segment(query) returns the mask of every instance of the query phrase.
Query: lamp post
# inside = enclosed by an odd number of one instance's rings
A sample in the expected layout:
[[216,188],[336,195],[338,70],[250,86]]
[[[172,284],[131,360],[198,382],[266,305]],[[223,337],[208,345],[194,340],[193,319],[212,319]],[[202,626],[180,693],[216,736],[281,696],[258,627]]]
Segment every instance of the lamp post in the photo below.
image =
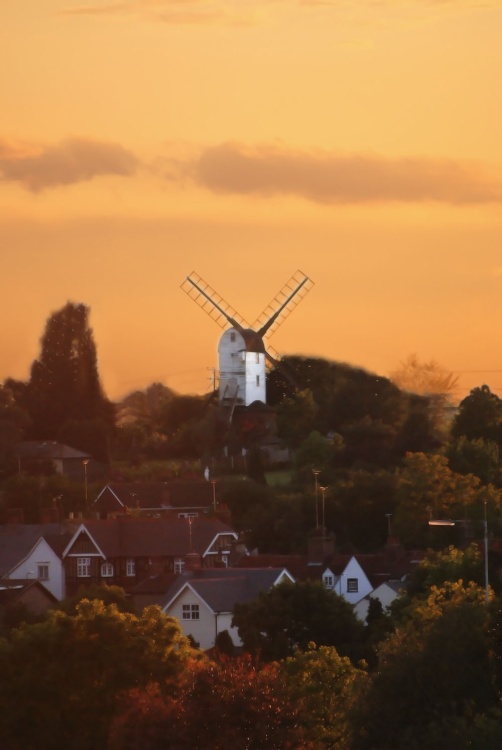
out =
[[[485,593],[485,601],[487,605],[489,602],[489,582],[488,559],[488,535],[487,512],[487,501],[484,499],[484,517],[483,521],[484,531],[484,571]],[[465,519],[458,519],[432,520],[432,519],[428,521],[428,526],[447,526],[452,527],[459,523],[464,523]]]
[[85,497],[85,511],[87,515],[88,507],[88,491],[87,470],[87,466],[89,462],[89,459],[84,459],[86,460],[83,460],[84,471],[84,475]]
[[312,472],[314,476],[315,488],[315,499],[316,521],[316,531],[319,527],[319,523],[318,502],[318,477],[320,473],[320,470],[314,469],[313,468]]
[[322,486],[318,489],[320,489],[322,496],[322,523],[323,535],[325,532],[325,494],[328,488],[326,486]]
[[215,513],[216,511],[216,480],[212,479],[214,480],[211,480],[213,495],[213,509]]

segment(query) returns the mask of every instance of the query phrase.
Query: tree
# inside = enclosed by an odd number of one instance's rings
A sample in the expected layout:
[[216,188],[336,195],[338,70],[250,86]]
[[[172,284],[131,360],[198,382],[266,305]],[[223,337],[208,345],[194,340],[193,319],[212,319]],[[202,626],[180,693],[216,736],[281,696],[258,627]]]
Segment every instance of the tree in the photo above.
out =
[[115,604],[107,605],[97,600],[82,600],[73,615],[58,611],[52,611],[43,623],[23,626],[11,633],[10,641],[0,642],[0,669],[3,677],[0,686],[0,724],[2,728],[2,747],[6,750],[35,747],[39,750],[102,750],[106,748],[109,725],[121,694],[134,686],[143,686],[154,680],[163,680],[178,674],[192,652],[176,621],[163,615],[158,607],[149,607],[138,617],[129,613],[120,612]]
[[451,432],[454,438],[465,436],[471,440],[479,438],[493,441],[500,445],[502,444],[502,401],[496,394],[492,393],[486,384],[471,390],[470,395],[461,401],[458,412],[453,422]]
[[303,441],[296,452],[294,457],[295,465],[298,469],[308,466],[311,470],[315,467],[320,469],[328,465],[334,460],[335,456],[343,451],[344,443],[340,435],[335,435],[332,439],[324,437],[316,430],[309,434],[307,438]]
[[433,747],[458,747],[453,741],[462,722],[467,729],[474,722],[482,724],[492,711],[497,710],[500,698],[494,682],[492,658],[488,636],[489,612],[484,600],[484,589],[472,583],[465,585],[460,581],[456,583],[446,583],[440,588],[433,586],[425,600],[416,600],[395,632],[380,644],[378,670],[373,673],[366,692],[354,709],[352,717],[357,733],[354,750],[400,750],[408,748],[432,747],[425,739],[437,734],[440,724],[444,731],[443,743]]
[[484,501],[497,508],[500,503],[500,492],[490,485],[483,486],[479,478],[470,474],[466,475],[457,474],[449,469],[447,458],[439,454],[408,453],[402,463],[402,467],[398,473],[398,484],[396,497],[397,505],[393,520],[394,527],[401,537],[405,545],[418,547],[435,546],[445,541],[438,533],[433,535],[427,526],[429,519],[460,518],[469,513],[475,517],[483,506]]
[[9,387],[0,385],[0,479],[12,473],[17,469],[16,454],[16,444],[21,441],[25,433],[29,429],[30,421],[27,412],[17,405],[13,392]]
[[410,354],[405,361],[400,363],[400,367],[391,373],[391,380],[402,390],[421,395],[437,395],[450,402],[458,382],[458,377],[456,376],[434,360],[420,362],[415,354]]
[[299,718],[304,729],[305,739],[310,741],[317,750],[347,750],[351,747],[353,731],[350,719],[350,715],[368,679],[365,671],[352,665],[348,657],[341,657],[335,648],[324,646],[316,649],[315,644],[310,644],[306,651],[297,651],[281,663],[281,671],[286,681],[289,698],[299,710]]
[[122,712],[113,725],[108,750],[192,750],[200,748],[207,750],[224,750],[230,746],[247,750],[314,750],[313,745],[304,741],[298,708],[288,695],[278,664],[260,665],[247,654],[239,658],[229,659],[221,656],[215,660],[191,661],[174,683],[149,685],[146,690],[135,690],[131,692]]
[[499,445],[495,441],[481,438],[470,439],[464,435],[450,443],[445,452],[451,469],[459,474],[474,474],[485,484],[491,483],[497,486],[501,484],[501,470]]
[[33,362],[26,395],[28,411],[33,422],[31,437],[35,439],[59,439],[59,433],[66,423],[73,420],[102,420],[111,428],[114,422],[113,407],[103,394],[98,374],[96,349],[92,332],[88,324],[89,307],[69,302],[60,310],[52,314],[48,320],[41,342],[40,358]]
[[332,591],[326,589],[320,582],[304,581],[292,583],[286,581],[275,586],[267,592],[261,592],[254,602],[236,604],[233,616],[232,625],[237,628],[245,650],[253,654],[258,654],[265,660],[280,659],[292,655],[296,649],[306,650],[311,642],[321,645],[335,646],[340,654],[348,656],[357,661],[360,656],[360,648],[363,632],[363,626],[357,619],[350,604]]

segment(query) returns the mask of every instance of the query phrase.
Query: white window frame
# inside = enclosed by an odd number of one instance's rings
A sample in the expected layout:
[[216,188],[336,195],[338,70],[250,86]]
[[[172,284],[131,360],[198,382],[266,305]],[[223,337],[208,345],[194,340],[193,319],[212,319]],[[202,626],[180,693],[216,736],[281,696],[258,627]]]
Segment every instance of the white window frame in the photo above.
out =
[[91,557],[77,557],[77,578],[87,578],[91,577]]
[[200,620],[200,612],[198,604],[182,604],[182,620]]
[[127,558],[126,561],[126,576],[129,577],[134,577],[136,574],[136,563],[134,558]]
[[102,578],[106,578],[113,577],[114,575],[114,568],[113,563],[106,561],[101,564],[101,576]]
[[174,561],[174,573],[181,574],[183,571],[185,567],[185,562],[184,558],[179,557],[181,558],[175,558]]
[[358,593],[358,579],[356,578],[348,578],[347,581],[347,593]]
[[38,580],[49,580],[49,562],[41,562],[37,564],[37,576]]
[[325,587],[328,588],[333,588],[334,586],[334,579],[333,575],[327,574],[323,576],[323,582]]

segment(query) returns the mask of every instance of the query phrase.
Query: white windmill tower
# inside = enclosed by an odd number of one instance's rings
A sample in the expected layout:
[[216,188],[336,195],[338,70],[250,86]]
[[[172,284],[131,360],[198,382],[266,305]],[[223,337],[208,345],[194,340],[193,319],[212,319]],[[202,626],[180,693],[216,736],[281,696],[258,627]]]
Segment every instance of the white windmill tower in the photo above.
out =
[[226,329],[220,339],[218,350],[219,356],[219,402],[221,406],[249,405],[257,400],[266,403],[266,368],[267,362],[278,365],[277,356],[266,342],[313,286],[313,281],[298,269],[251,326],[213,289],[199,276],[193,272],[185,279],[181,287],[219,326]]

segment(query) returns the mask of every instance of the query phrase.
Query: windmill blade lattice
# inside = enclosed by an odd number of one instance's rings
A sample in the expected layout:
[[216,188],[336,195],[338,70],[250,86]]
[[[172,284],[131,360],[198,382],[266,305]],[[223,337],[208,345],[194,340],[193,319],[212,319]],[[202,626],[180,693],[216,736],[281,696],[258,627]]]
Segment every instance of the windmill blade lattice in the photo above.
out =
[[237,324],[237,327],[244,328],[249,328],[249,325],[243,317],[228,303],[206,282],[197,274],[197,273],[192,272],[184,281],[181,285],[181,289],[222,328],[226,327],[229,322],[232,325]]
[[[258,330],[262,334],[265,341],[267,341],[290,314],[311,289],[314,285],[313,281],[300,270],[297,270],[293,275],[267,306],[252,326],[253,330]],[[267,350],[271,349],[267,342]]]

